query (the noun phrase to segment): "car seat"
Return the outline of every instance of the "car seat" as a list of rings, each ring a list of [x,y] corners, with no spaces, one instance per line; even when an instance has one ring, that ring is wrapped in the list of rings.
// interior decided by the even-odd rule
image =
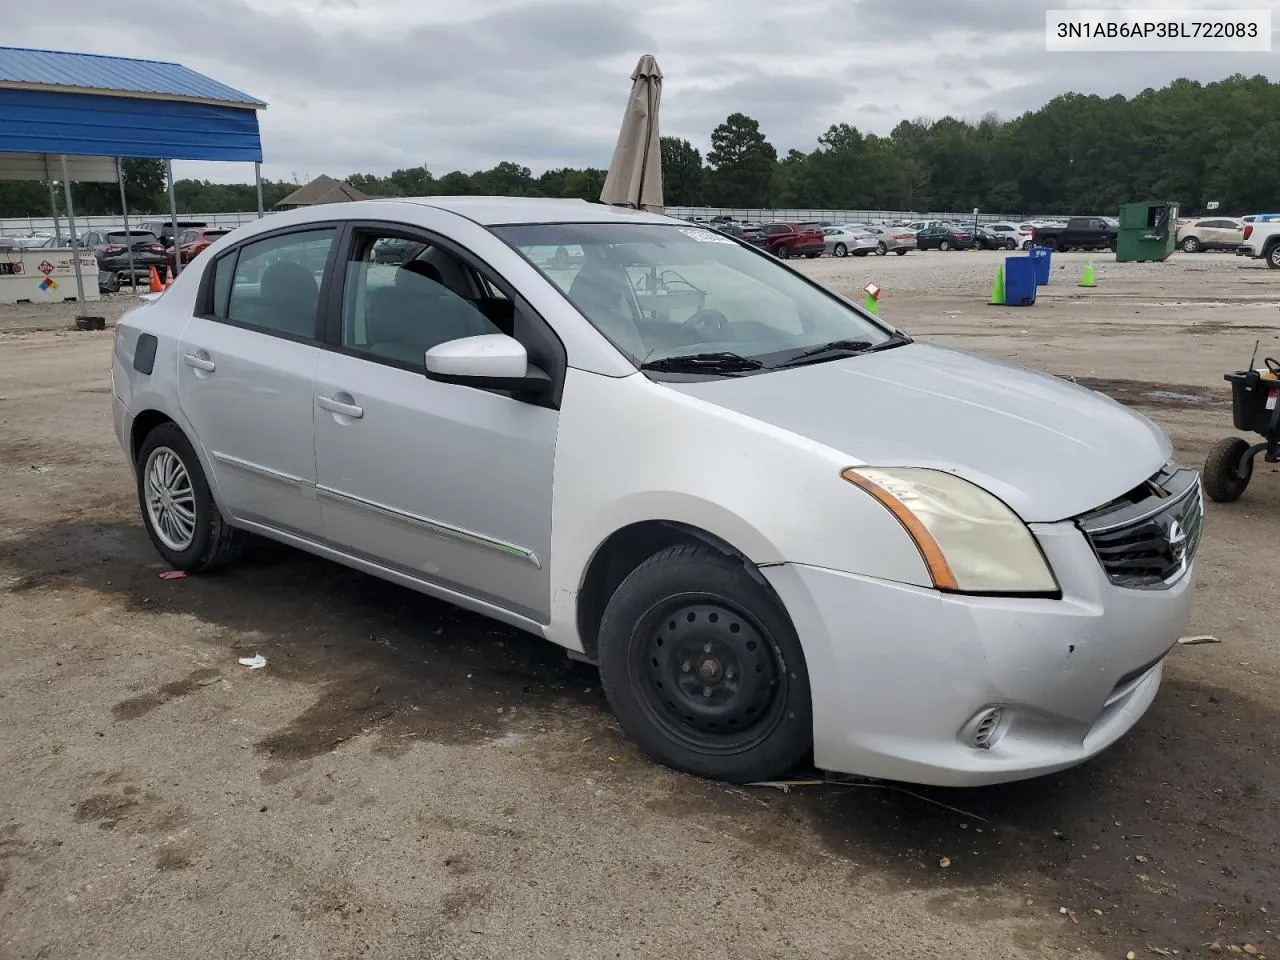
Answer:
[[[633,360],[646,354],[646,346],[636,321],[631,284],[624,267],[601,259],[590,259],[575,276],[568,293],[569,298],[603,335]]]

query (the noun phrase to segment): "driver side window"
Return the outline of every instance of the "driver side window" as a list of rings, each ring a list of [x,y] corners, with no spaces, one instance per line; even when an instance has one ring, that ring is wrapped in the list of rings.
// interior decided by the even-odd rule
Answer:
[[[479,309],[478,300],[465,285],[470,282],[467,269],[445,249],[428,244],[415,244],[416,252],[402,262],[387,263],[379,252],[404,241],[399,237],[371,232],[359,235],[345,270],[341,346],[375,358],[418,369],[423,366],[425,353],[438,344],[465,337],[503,332]]]

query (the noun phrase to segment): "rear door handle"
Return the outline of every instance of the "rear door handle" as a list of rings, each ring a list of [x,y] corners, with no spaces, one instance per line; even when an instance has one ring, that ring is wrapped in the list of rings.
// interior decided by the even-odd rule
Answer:
[[[192,354],[186,354],[183,361],[192,368],[206,372],[213,372],[216,368],[216,363],[210,359],[205,358]]]
[[[321,408],[334,413],[354,419],[359,419],[363,417],[363,408],[352,403],[346,403],[331,397],[317,396],[317,403]]]

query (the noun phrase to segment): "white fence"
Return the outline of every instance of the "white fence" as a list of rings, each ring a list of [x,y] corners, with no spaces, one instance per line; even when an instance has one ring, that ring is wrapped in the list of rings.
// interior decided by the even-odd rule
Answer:
[[[815,221],[863,223],[900,220],[908,221],[934,219],[957,223],[972,223],[975,218],[972,210],[966,212],[830,209],[762,209],[670,206],[666,208],[666,214],[681,218],[727,216],[739,221],[754,222],[784,221],[797,222]],[[981,223],[1006,222],[1026,222],[1028,218],[1020,214],[979,212],[977,219]]]
[[[55,225],[52,217],[20,217],[16,218],[0,218],[0,236],[25,236],[33,234],[54,235]],[[245,212],[206,214],[179,214],[179,221],[200,221],[212,226],[233,228],[257,219],[257,212]],[[78,234],[93,230],[120,229],[123,224],[120,215],[111,216],[75,217],[75,225]],[[130,215],[131,228],[140,222],[169,221],[169,214]],[[61,236],[69,235],[67,219],[61,216],[58,221]]]
[[[683,218],[725,216],[748,222],[790,221],[870,222],[881,221],[934,219],[959,223],[971,223],[975,219],[972,211],[958,213],[933,211],[800,209],[736,209],[712,207],[686,207],[674,206],[665,208],[668,215]],[[28,217],[24,218],[0,218],[0,236],[20,236],[54,233],[54,220],[50,217]],[[216,227],[236,227],[257,219],[256,211],[207,214],[180,214],[179,220],[197,220]],[[123,222],[119,216],[76,217],[77,232],[120,228]],[[982,223],[1005,221],[1024,222],[1030,218],[1022,214],[980,212],[977,219]],[[166,213],[131,216],[131,224],[146,221],[169,220]],[[60,218],[60,230],[64,235],[68,232],[66,218]]]

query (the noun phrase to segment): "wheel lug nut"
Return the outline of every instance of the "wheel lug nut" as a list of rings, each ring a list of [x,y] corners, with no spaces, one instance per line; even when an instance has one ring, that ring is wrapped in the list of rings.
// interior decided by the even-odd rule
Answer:
[[[708,698],[712,696],[712,692],[713,692],[711,687],[703,687],[703,696]]]
[[[725,675],[727,680],[731,680],[734,679],[734,673],[732,670],[728,670]]]
[[[682,672],[688,673],[692,670],[692,666],[690,662],[686,661],[682,663],[681,668]]]
[[[708,643],[704,645],[704,652],[710,654],[712,650],[712,644]]]

